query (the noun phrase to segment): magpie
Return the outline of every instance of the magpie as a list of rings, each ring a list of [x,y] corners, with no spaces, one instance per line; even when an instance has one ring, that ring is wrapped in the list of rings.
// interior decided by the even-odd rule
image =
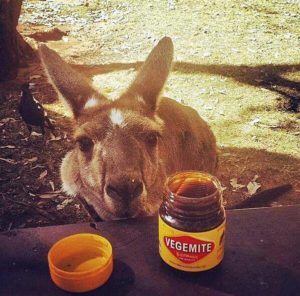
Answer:
[[[31,135],[32,130],[32,126],[39,126],[43,135],[45,134],[45,127],[46,127],[53,131],[54,127],[50,121],[48,117],[46,112],[43,107],[33,96],[30,91],[29,83],[24,83],[21,88],[22,90],[19,104],[18,109],[20,115],[22,119],[25,123]]]

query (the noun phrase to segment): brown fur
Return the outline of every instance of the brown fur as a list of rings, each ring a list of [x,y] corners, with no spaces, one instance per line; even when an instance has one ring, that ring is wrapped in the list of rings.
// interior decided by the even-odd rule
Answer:
[[[156,212],[162,200],[163,188],[167,175],[183,170],[199,170],[215,173],[217,158],[215,138],[207,124],[192,108],[184,106],[169,98],[161,98],[160,93],[169,74],[173,57],[173,45],[170,38],[165,37],[157,44],[148,57],[133,83],[123,95],[116,101],[111,101],[91,87],[88,81],[63,61],[55,52],[44,45],[40,47],[40,55],[48,75],[56,90],[61,93],[73,112],[75,120],[75,140],[79,143],[64,157],[61,168],[61,176],[64,190],[70,195],[80,195],[92,206],[101,218],[105,220],[129,217],[140,215],[150,215]]]

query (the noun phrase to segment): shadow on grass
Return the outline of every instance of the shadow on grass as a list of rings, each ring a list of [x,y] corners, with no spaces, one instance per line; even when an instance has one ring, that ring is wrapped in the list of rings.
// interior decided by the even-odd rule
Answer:
[[[283,104],[285,109],[291,111],[299,111],[300,97],[300,82],[294,81],[283,77],[284,74],[296,72],[300,71],[300,64],[296,64],[276,65],[268,64],[256,66],[238,65],[224,65],[226,64],[216,65],[195,64],[184,62],[174,62],[173,71],[188,74],[196,74],[203,73],[215,75],[219,75],[233,79],[241,83],[257,87],[261,87],[277,93],[287,100]],[[115,71],[133,69],[137,70],[144,63],[140,62],[133,63],[114,63],[99,65],[72,65],[73,67],[81,72],[85,73],[86,76],[91,77],[98,74],[103,74]]]

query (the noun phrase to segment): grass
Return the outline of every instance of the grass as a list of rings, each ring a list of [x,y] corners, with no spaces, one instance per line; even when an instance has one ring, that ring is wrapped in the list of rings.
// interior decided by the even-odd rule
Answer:
[[[22,18],[23,29],[29,31],[35,29],[31,22],[26,23],[26,16],[39,20],[46,29],[57,26],[55,14],[66,17],[70,16],[74,19],[70,25],[63,22],[64,28],[69,30],[68,42],[61,41],[49,42],[47,45],[54,49],[70,63],[85,66],[76,68],[91,79],[95,87],[105,92],[108,96],[115,98],[124,91],[136,74],[139,67],[158,40],[167,35],[173,39],[175,51],[174,66],[165,87],[164,94],[182,103],[194,107],[210,125],[216,136],[220,152],[220,163],[218,176],[226,189],[223,194],[228,205],[234,205],[246,197],[246,190],[234,191],[230,184],[231,178],[238,177],[238,183],[247,185],[255,175],[259,175],[258,182],[262,185],[261,190],[271,188],[287,182],[293,185],[292,191],[280,197],[273,205],[282,205],[299,204],[300,178],[300,139],[299,135],[300,125],[299,113],[284,111],[278,107],[278,100],[291,96],[300,98],[300,66],[299,57],[300,29],[299,22],[300,14],[298,1],[288,0],[250,0],[246,1],[202,0],[184,0],[173,1],[175,5],[169,5],[167,1],[119,1],[115,0],[103,1],[88,1],[90,6],[78,5],[79,1],[51,0],[43,5],[60,4],[59,12],[49,12],[47,18],[37,18],[33,13],[41,15],[43,8],[35,9],[34,5]],[[44,76],[37,83],[36,96],[56,119],[56,124],[62,131],[70,132],[70,122],[62,117],[69,116],[64,105],[55,101]],[[24,80],[35,74],[42,75],[41,67],[33,65],[31,69],[39,69],[26,74],[26,70],[21,71],[19,79]],[[91,12],[102,10],[106,17],[95,22],[96,15]],[[56,145],[67,151],[72,142],[67,145],[63,140]],[[52,172],[55,177],[54,181],[59,184],[58,172],[55,167]],[[53,157],[58,168],[61,155]],[[71,220],[78,221],[77,217],[66,214]],[[42,5],[43,1],[25,1]]]

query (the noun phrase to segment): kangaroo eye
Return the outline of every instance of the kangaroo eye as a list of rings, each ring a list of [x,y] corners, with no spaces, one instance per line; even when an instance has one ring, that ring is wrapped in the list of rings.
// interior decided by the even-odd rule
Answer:
[[[158,134],[156,133],[150,133],[146,135],[146,141],[149,146],[153,147],[157,145],[158,139]]]
[[[93,142],[92,139],[91,139],[87,137],[82,137],[78,139],[77,138],[77,142],[80,150],[84,152],[87,152],[91,150],[93,146]]]

